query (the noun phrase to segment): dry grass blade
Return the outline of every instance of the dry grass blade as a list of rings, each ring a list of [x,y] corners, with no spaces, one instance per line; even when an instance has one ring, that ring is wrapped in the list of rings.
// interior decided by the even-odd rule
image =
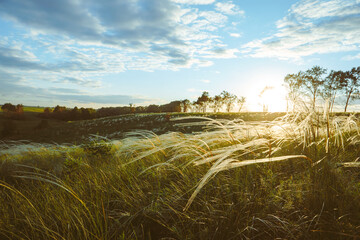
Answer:
[[[207,182],[219,172],[221,171],[228,170],[234,168],[250,165],[262,163],[267,163],[287,160],[292,159],[297,159],[301,158],[309,160],[309,158],[304,155],[292,155],[288,156],[284,156],[271,158],[266,158],[253,160],[249,160],[239,161],[235,159],[228,159],[224,160],[223,158],[218,160],[210,169],[201,180],[198,184],[197,187],[189,199],[186,205],[183,210],[186,211],[190,206],[194,200],[197,195]]]

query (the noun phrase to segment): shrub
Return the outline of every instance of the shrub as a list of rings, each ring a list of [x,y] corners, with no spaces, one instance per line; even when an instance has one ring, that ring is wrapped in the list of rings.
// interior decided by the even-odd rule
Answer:
[[[16,105],[16,106],[10,103],[5,103],[7,104],[2,105],[1,109],[4,111],[6,119],[7,118],[17,120],[21,120],[25,119],[23,108],[23,105],[21,104]]]

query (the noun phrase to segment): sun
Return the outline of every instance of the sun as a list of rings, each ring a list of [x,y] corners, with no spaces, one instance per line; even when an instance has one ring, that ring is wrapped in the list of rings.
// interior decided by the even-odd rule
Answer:
[[[287,102],[286,98],[287,94],[287,91],[285,87],[281,85],[261,85],[259,86],[255,86],[250,90],[246,96],[246,107],[249,111],[260,112],[287,112]]]
[[[261,105],[263,111],[270,112],[283,112],[287,110],[286,91],[285,87],[279,86],[266,86],[260,93],[258,96],[258,100],[260,105]]]
[[[284,78],[289,71],[286,69],[281,69],[268,67],[264,67],[253,71],[245,77],[252,80],[246,84],[239,86],[239,96],[246,96],[246,110],[253,112],[263,112],[264,110],[268,112],[287,112],[287,90],[284,84]]]

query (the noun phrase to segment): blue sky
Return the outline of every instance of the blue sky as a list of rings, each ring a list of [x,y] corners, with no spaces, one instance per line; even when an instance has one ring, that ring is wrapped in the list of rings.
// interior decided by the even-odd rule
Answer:
[[[271,101],[278,102],[279,111],[282,106],[281,99],[285,93],[281,87],[286,74],[308,69],[315,65],[336,70],[347,70],[360,65],[360,0],[231,0],[120,0],[116,1],[74,0],[53,1],[45,0],[1,0],[0,8],[0,102],[22,103],[26,105],[52,106],[56,105],[97,107],[126,105],[133,102],[137,105],[159,104],[186,98],[193,100],[205,90],[214,95],[226,90],[248,99],[247,110],[260,110],[259,94],[266,85],[274,88]]]

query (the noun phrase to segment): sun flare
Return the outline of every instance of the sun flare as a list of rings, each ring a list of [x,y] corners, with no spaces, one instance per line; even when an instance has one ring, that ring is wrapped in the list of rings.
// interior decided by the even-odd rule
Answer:
[[[270,86],[269,88],[267,85],[259,95],[259,101],[263,109],[263,111],[270,112],[279,112],[286,111],[286,92],[284,88],[282,87],[274,87]]]

